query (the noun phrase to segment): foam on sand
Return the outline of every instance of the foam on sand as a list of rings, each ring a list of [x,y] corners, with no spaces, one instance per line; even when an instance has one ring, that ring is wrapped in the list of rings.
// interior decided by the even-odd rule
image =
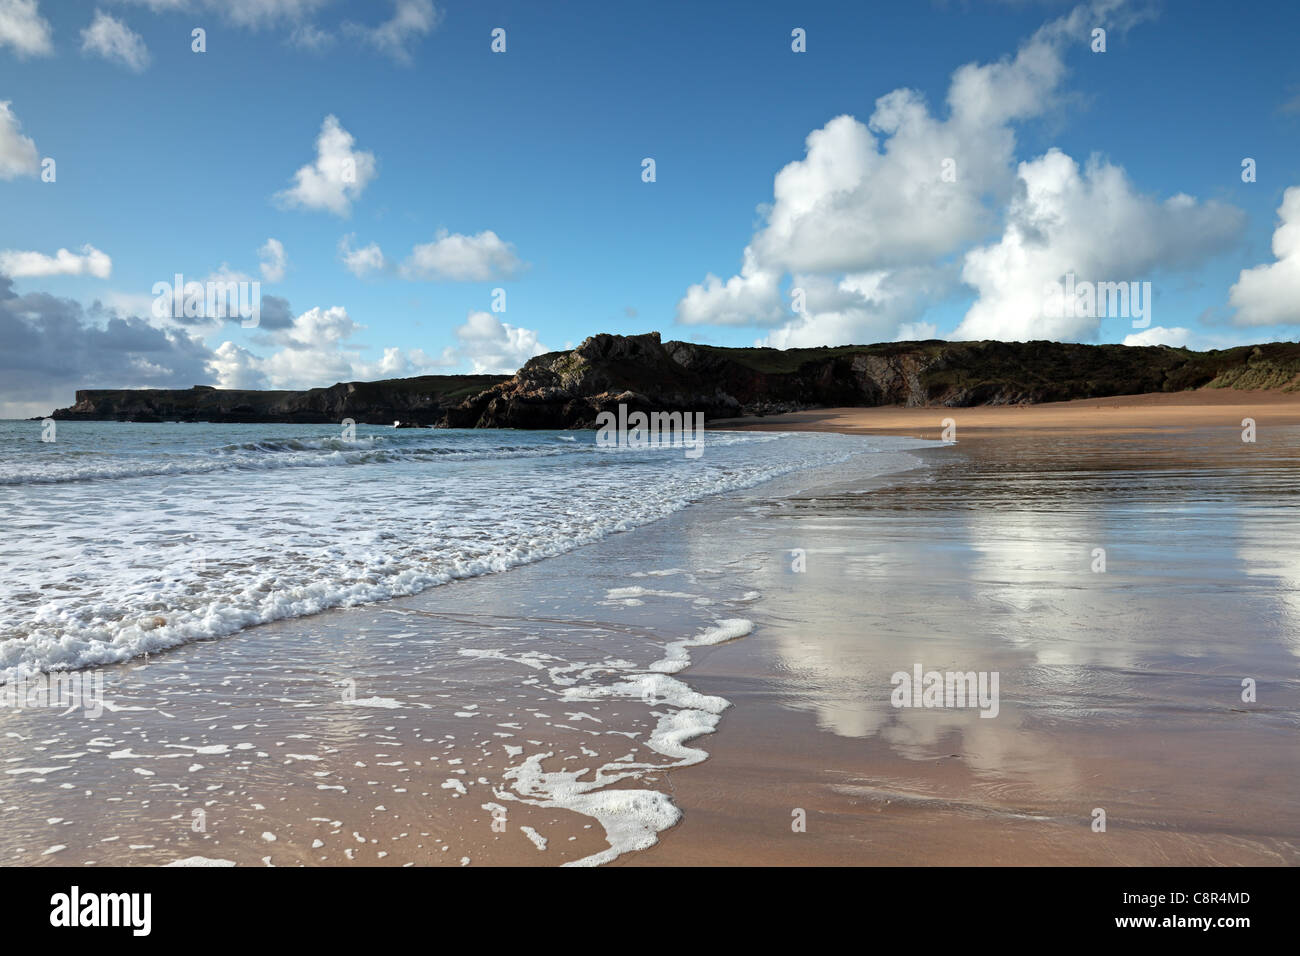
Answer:
[[[604,829],[609,848],[565,865],[570,866],[598,866],[627,853],[655,845],[659,832],[676,824],[682,815],[667,793],[653,789],[633,789],[614,785],[707,760],[707,751],[686,745],[688,741],[713,732],[730,702],[718,696],[700,694],[664,671],[679,671],[689,664],[689,648],[720,644],[750,634],[755,624],[746,618],[720,619],[691,637],[667,644],[662,658],[642,669],[629,661],[604,661],[597,665],[556,664],[548,669],[554,682],[563,685],[559,695],[563,701],[642,700],[658,719],[646,742],[650,750],[668,759],[665,763],[621,759],[574,770],[545,770],[542,762],[557,755],[552,751],[531,754],[502,773],[509,787],[496,789],[496,797],[542,807],[567,809],[596,819]],[[511,660],[534,669],[547,666],[535,656],[515,658],[500,651],[461,651],[466,656]],[[599,674],[604,680],[591,680]]]
[[[233,867],[236,865],[234,861],[212,858],[208,858],[201,856],[192,856],[165,864],[166,867]]]

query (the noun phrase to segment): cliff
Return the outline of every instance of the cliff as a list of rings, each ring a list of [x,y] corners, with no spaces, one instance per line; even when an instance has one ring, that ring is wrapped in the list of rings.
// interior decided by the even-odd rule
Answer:
[[[818,406],[965,406],[1031,403],[1186,389],[1199,387],[1300,388],[1300,344],[1280,343],[1201,353],[1159,346],[1089,345],[1040,341],[1027,343],[930,341],[800,349],[724,348],[673,341],[662,343],[657,332],[637,336],[595,335],[573,350],[534,357],[513,376],[449,410],[443,424],[453,427],[592,428],[598,413],[626,403],[630,410],[703,411],[707,418],[771,414]]]
[[[535,356],[513,376],[430,376],[365,383],[355,382],[304,391],[237,391],[198,386],[188,390],[81,390],[74,406],[52,413],[55,419],[244,422],[337,422],[345,418],[372,424],[408,423],[449,427],[592,428],[599,412],[625,404],[632,410],[704,412],[707,418],[770,414],[810,407],[895,405],[957,407],[1030,403],[1208,387],[1300,389],[1300,343],[1275,343],[1204,352],[1158,346],[1088,345],[1040,341],[1023,343],[926,341],[806,349],[726,348],[662,340],[657,332],[632,336],[595,334],[574,350]]]
[[[56,420],[111,420],[149,422],[159,421],[337,423],[348,417],[359,423],[390,425],[397,421],[428,425],[436,424],[452,406],[503,380],[503,376],[467,375],[463,376],[426,376],[370,382],[352,382],[304,391],[229,390],[202,386],[182,390],[160,389],[77,390],[75,405],[51,413]]]

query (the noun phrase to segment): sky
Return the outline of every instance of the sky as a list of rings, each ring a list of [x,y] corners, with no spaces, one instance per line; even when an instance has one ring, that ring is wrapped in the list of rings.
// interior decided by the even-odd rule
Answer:
[[[0,417],[42,416],[89,387],[307,388],[342,381],[457,372],[511,372],[534,354],[573,346],[595,332],[644,333],[721,345],[813,346],[931,338],[1112,342],[1212,348],[1295,338],[1300,318],[1300,110],[1300,4],[1134,0],[843,2],[508,2],[504,0],[0,0]],[[189,313],[158,289],[181,283],[242,282],[259,304],[257,319]],[[1134,283],[1131,308],[1052,308],[1048,292],[1067,283]]]

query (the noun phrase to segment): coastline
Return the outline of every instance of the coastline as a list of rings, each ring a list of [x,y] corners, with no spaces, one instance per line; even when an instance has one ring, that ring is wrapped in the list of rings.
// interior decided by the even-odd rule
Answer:
[[[960,435],[983,436],[1022,430],[1057,430],[1092,433],[1196,427],[1242,427],[1242,418],[1254,418],[1258,425],[1300,425],[1300,392],[1262,390],[1201,389],[1167,393],[1154,393],[1028,405],[953,407],[934,406],[918,407],[886,406],[818,409],[772,416],[723,419],[708,423],[713,428],[731,430],[826,431],[848,434],[899,434],[934,439],[941,435],[944,419],[952,418]]]
[[[1286,558],[1300,543],[1280,518],[1295,484],[1300,400],[1272,392],[1235,402],[1154,396],[1023,409],[832,409],[764,419],[747,427],[939,438],[939,418],[956,419],[957,444],[905,452],[912,465],[873,475],[863,461],[796,473],[695,504],[660,520],[545,560],[406,597],[274,623],[106,669],[106,718],[51,728],[42,714],[15,714],[3,752],[7,765],[5,861],[62,865],[226,860],[244,865],[555,865],[607,853],[600,822],[573,810],[582,789],[532,805],[502,798],[500,783],[532,755],[543,755],[546,794],[608,774],[606,827],[647,816],[635,791],[662,792],[682,814],[649,845],[645,826],[625,828],[616,865],[1297,864],[1300,808],[1292,787],[1300,762],[1289,743],[1300,723],[1292,622],[1300,620],[1300,568]],[[968,711],[891,709],[890,674],[915,663],[1001,673],[999,718]],[[625,686],[720,621],[750,621],[752,631],[690,647],[690,665],[647,700]],[[717,727],[665,724],[675,692],[680,705],[720,699]],[[1090,553],[1103,543],[1111,556],[1106,575],[1089,572]],[[1237,701],[1242,674],[1263,688],[1255,705]],[[1239,415],[1258,419],[1258,444],[1242,443]],[[618,770],[654,761],[663,769],[617,781]],[[1106,834],[1090,829],[1095,808],[1110,814]],[[793,550],[806,552],[807,569],[792,570]],[[650,741],[682,748],[671,760]]]
[[[151,658],[104,667],[104,715],[23,710],[9,714],[0,756],[6,766],[0,811],[8,815],[0,856],[10,863],[160,865],[224,861],[244,865],[540,865],[596,863],[644,846],[676,818],[664,769],[693,765],[707,756],[699,741],[729,708],[726,699],[698,694],[680,666],[697,653],[747,640],[753,595],[700,537],[714,535],[710,517],[778,484],[802,481],[798,470],[751,489],[714,497],[652,522],[537,562],[380,602],[264,624],[217,639],[186,644]],[[24,745],[33,738],[44,741],[38,753]]]

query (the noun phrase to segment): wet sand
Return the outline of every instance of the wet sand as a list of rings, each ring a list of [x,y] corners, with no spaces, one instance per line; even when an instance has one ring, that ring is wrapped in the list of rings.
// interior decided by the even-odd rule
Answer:
[[[103,668],[105,712],[30,708],[7,713],[0,748],[0,860],[10,864],[162,865],[183,860],[259,865],[546,865],[583,859],[608,848],[605,832],[593,817],[519,801],[507,771],[533,754],[552,754],[545,767],[556,772],[660,757],[645,743],[664,707],[655,699],[566,700],[566,689],[623,674],[632,658],[648,664],[669,644],[715,617],[734,590],[723,584],[691,587],[701,600],[717,600],[705,613],[693,613],[693,599],[673,598],[649,620],[634,598],[608,599],[610,588],[657,581],[641,578],[642,551],[596,546],[501,574],[445,585],[417,596],[254,628],[226,638],[191,644],[144,661]],[[668,790],[664,776],[648,771],[636,785]]]
[[[619,808],[620,793],[659,795],[670,808],[671,781],[655,768],[696,763],[707,755],[689,740],[650,740],[666,720],[709,720],[708,700],[676,699],[691,690],[650,665],[674,656],[670,647],[724,621],[743,619],[757,599],[744,580],[748,562],[713,548],[713,501],[534,565],[441,586],[412,597],[266,625],[123,665],[102,667],[104,711],[20,708],[0,716],[0,862],[33,865],[163,865],[180,861],[250,865],[552,865],[590,859],[609,849],[606,829],[621,830],[622,848],[654,840],[655,827],[637,826],[654,806]],[[595,805],[582,814],[546,799],[546,784],[564,784],[568,773],[579,789],[604,778]],[[533,780],[529,760],[559,780]],[[746,498],[716,502],[731,510]]]
[[[662,521],[523,568],[437,588],[414,597],[266,626],[102,672],[112,710],[99,717],[28,709],[5,714],[0,743],[0,861],[12,864],[161,864],[194,857],[253,865],[549,865],[589,858],[608,846],[601,823],[569,808],[531,805],[515,786],[527,757],[590,782],[599,768],[643,766],[609,787],[666,794],[683,815],[652,847],[620,856],[613,865],[1002,864],[1284,864],[1300,863],[1299,749],[1300,502],[1300,402],[1274,394],[1209,393],[1198,405],[1180,395],[1024,409],[848,409],[763,420],[752,425],[937,436],[942,416],[957,420],[957,444],[913,452],[912,469],[876,476],[862,459],[703,502]],[[670,645],[720,621],[744,618],[754,629],[738,639],[690,649],[691,666],[675,675],[692,691],[730,701],[714,733],[681,744],[709,752],[706,762],[671,758],[649,746],[652,733],[682,708],[653,693],[583,697],[582,688],[638,681]],[[970,708],[894,708],[890,675],[924,669],[999,673],[998,716]],[[1241,442],[1241,417],[1258,420],[1257,442]],[[1242,679],[1255,680],[1257,700],[1242,701]],[[1106,831],[1094,831],[1095,810],[1105,810]]]
[[[922,478],[896,475],[865,495],[846,488],[790,501],[772,513],[784,517],[790,547],[807,547],[807,569],[764,591],[766,618],[754,639],[694,666],[691,679],[705,692],[726,694],[737,705],[710,744],[710,762],[674,776],[678,799],[692,808],[669,841],[624,862],[630,865],[734,864],[1164,865],[1300,863],[1300,804],[1290,783],[1300,770],[1295,734],[1300,724],[1300,528],[1295,519],[1300,458],[1300,396],[1280,393],[1200,392],[1000,409],[835,409],[768,418],[747,425],[782,430],[815,429],[937,437],[943,416],[957,420],[958,445],[926,454],[935,467]],[[886,699],[891,671],[910,670],[914,660],[939,670],[998,670],[1002,710],[993,720],[969,710],[891,709]],[[1241,441],[1241,418],[1257,419],[1256,443]],[[1243,678],[1256,680],[1257,701],[1241,701]],[[1106,832],[1093,830],[1096,809],[1106,811]],[[1106,548],[1105,571],[1096,571],[1095,548]]]

